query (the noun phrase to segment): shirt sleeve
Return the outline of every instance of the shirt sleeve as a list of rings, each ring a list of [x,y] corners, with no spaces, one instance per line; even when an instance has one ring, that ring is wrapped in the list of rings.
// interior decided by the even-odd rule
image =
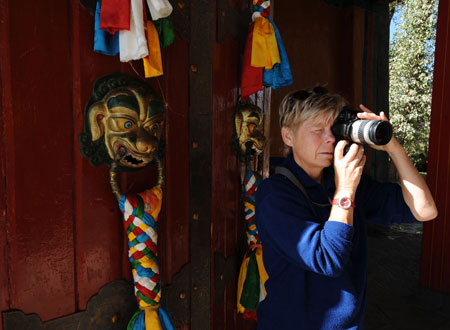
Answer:
[[[258,190],[256,202],[256,218],[257,226],[264,252],[269,248],[282,258],[287,258],[291,262],[306,270],[331,277],[336,277],[340,275],[348,262],[353,245],[352,240],[354,231],[353,227],[343,223],[332,221],[324,221],[315,217],[309,202],[299,194],[293,194],[290,190],[283,191],[273,190],[270,183],[265,182]],[[261,187],[263,191],[260,194]]]
[[[357,207],[362,204],[362,208],[368,221],[383,226],[389,226],[395,223],[412,223],[417,221],[404,200],[400,184],[390,182],[388,183],[381,183],[374,180],[367,175],[363,175],[358,189],[355,203]]]

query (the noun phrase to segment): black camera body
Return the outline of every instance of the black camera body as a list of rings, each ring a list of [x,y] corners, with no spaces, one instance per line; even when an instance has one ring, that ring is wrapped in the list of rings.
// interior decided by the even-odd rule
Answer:
[[[388,121],[378,120],[364,120],[357,117],[358,112],[345,107],[344,107],[333,124],[332,131],[337,140],[346,140],[351,144],[352,142],[360,144],[379,145],[385,145],[391,140],[393,133],[392,125]]]

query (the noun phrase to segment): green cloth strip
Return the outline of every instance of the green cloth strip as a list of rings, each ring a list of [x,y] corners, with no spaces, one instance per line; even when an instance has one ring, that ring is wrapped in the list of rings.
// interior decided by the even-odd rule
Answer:
[[[242,291],[240,302],[243,307],[248,310],[256,310],[259,304],[260,292],[260,278],[255,254],[257,250],[253,250],[249,255],[249,260],[246,277]]]
[[[137,319],[138,318],[140,313],[141,313],[141,310],[137,310],[139,311],[136,311],[130,320],[127,327],[127,330],[133,330]]]

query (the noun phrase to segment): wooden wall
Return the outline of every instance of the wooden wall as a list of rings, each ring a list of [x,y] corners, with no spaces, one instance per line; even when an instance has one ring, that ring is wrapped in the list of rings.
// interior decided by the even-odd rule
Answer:
[[[109,172],[106,167],[93,167],[80,153],[78,137],[82,130],[84,105],[90,96],[94,81],[102,75],[114,72],[123,72],[133,75],[144,73],[140,62],[120,63],[118,58],[93,53],[94,16],[77,1],[48,1],[39,4],[31,1],[1,1],[1,8],[1,109],[0,118],[1,122],[0,249],[0,312],[16,309],[28,313],[36,313],[44,321],[85,310],[88,301],[105,284],[118,279],[131,280],[131,271],[127,255],[127,240],[124,234],[122,218],[108,183]],[[159,246],[163,283],[169,283],[182,266],[189,262],[189,207],[188,118],[189,114],[188,81],[189,44],[178,37],[174,44],[163,51],[164,77],[146,80],[168,104],[166,123],[166,185],[163,211],[160,217],[160,235]],[[154,168],[139,172],[124,174],[120,178],[124,191],[139,192],[157,182]]]
[[[42,2],[4,0],[0,2],[0,81],[1,85],[0,146],[0,330],[2,326],[2,313],[18,310],[26,314],[36,314],[44,322],[83,311],[92,297],[105,285],[119,279],[132,280],[121,215],[109,185],[109,169],[103,166],[95,168],[80,153],[78,137],[83,127],[83,112],[96,78],[114,72],[124,72],[138,77],[143,75],[141,62],[120,63],[118,58],[93,53],[94,17],[79,1],[50,1]],[[171,1],[177,12],[172,20],[184,20],[174,24],[178,29],[175,43],[163,51],[164,76],[146,80],[167,103],[165,135],[165,165],[166,185],[164,189],[163,209],[160,215],[158,247],[164,294],[171,296],[166,300],[175,317],[181,314],[179,309],[188,308],[187,317],[175,321],[179,329],[251,329],[255,325],[238,317],[236,313],[236,278],[241,256],[237,248],[243,236],[244,225],[240,195],[239,163],[232,150],[233,116],[239,92],[242,43],[240,37],[229,33],[219,42],[216,35],[217,17],[217,4],[201,0]],[[156,183],[156,169],[150,168],[138,172],[121,174],[121,187],[128,192],[139,192]],[[200,193],[208,196],[207,218],[197,217],[192,198],[201,187],[195,179],[203,174],[205,182]],[[191,139],[198,135],[197,145],[208,144],[206,168],[190,162],[198,152]],[[218,266],[225,260],[234,272],[224,279],[223,290],[217,288]],[[227,10],[240,14],[250,7],[251,1],[226,0]],[[265,90],[253,98],[268,116],[270,107],[270,91]],[[198,283],[198,264],[208,266],[207,283]],[[208,23],[204,30],[206,40],[199,33],[201,22],[189,24],[189,19],[198,19]],[[195,89],[202,74],[211,84],[205,89]],[[197,50],[205,46],[209,57],[203,59]],[[187,282],[177,283],[182,274],[187,274]]]
[[[362,101],[371,106],[371,91],[363,98],[363,87],[371,87],[366,85],[371,82],[371,59],[364,58],[365,24],[366,17],[364,9],[354,6],[341,7],[321,1],[306,0],[296,2],[278,1],[275,6],[274,20],[280,30],[290,62],[294,81],[293,85],[273,92],[272,102],[271,137],[271,156],[278,157],[282,156],[283,144],[281,138],[279,124],[278,107],[285,95],[290,91],[322,85],[326,86],[331,92],[340,93],[356,108]],[[366,49],[366,53],[371,54],[370,49]],[[363,77],[363,69],[368,73]],[[367,47],[372,47],[370,41]],[[371,27],[371,21],[367,25]],[[371,20],[371,15],[367,19]]]

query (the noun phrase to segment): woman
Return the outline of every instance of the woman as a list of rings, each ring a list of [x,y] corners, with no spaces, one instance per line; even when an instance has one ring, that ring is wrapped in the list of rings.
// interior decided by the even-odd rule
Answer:
[[[256,221],[263,249],[263,260],[270,279],[265,283],[267,295],[258,308],[258,329],[304,329],[308,330],[325,329],[363,329],[367,279],[367,247],[366,220],[386,227],[394,223],[432,220],[437,216],[437,210],[428,187],[409,159],[404,149],[394,137],[387,145],[375,147],[388,152],[398,171],[401,184],[376,182],[362,172],[366,159],[363,146],[353,143],[345,154],[346,141],[337,142],[332,131],[333,124],[346,102],[341,96],[329,93],[322,87],[289,93],[283,100],[280,107],[280,122],[282,138],[291,151],[282,165],[288,169],[300,183],[301,188],[285,175],[277,174],[265,180],[258,189],[256,199]],[[377,115],[361,105],[363,112],[357,113],[360,119],[388,120],[384,113]]]

